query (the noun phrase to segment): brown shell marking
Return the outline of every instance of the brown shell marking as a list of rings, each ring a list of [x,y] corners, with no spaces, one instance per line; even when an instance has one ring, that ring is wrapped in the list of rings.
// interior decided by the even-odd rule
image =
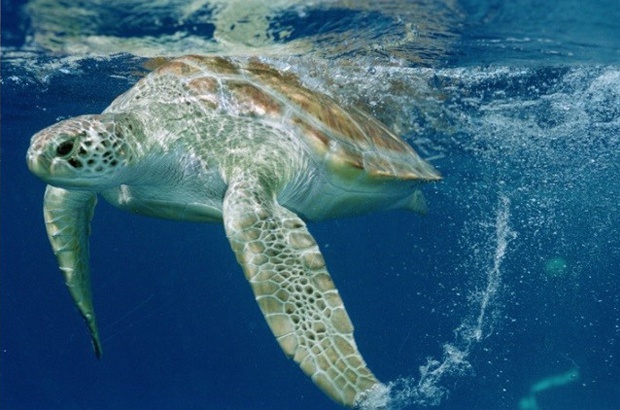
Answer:
[[[254,59],[249,62],[246,70],[260,81],[287,98],[316,121],[313,125],[299,118],[294,118],[295,124],[301,127],[315,144],[312,146],[320,152],[331,150],[331,158],[349,166],[364,169],[372,175],[381,176],[394,176],[417,179],[417,173],[411,170],[404,158],[412,155],[417,156],[411,147],[395,135],[382,124],[363,112],[353,108],[348,113],[327,96],[311,92],[300,83],[299,79],[292,74],[279,72],[272,67]],[[363,156],[364,152],[369,153],[376,152],[377,148],[398,157],[403,156],[402,167],[395,161],[376,154]],[[337,138],[339,145],[335,147],[330,145],[331,138],[320,130],[324,127]]]
[[[245,65],[239,66],[224,57],[190,55],[169,62],[155,70],[159,74],[171,74],[182,78],[196,97],[213,109],[219,106],[222,96],[230,99],[239,114],[261,117],[281,118],[286,122],[287,100],[297,107],[298,114],[293,113],[289,118],[293,124],[303,130],[306,141],[315,152],[325,158],[327,163],[341,173],[357,175],[360,170],[366,171],[369,176],[405,179],[440,179],[430,166],[423,162],[409,145],[391,132],[387,127],[363,112],[354,108],[345,111],[328,96],[315,93],[304,87],[294,74],[280,71],[254,58]]]
[[[292,117],[292,122],[297,126],[303,130],[308,137],[308,139],[313,149],[320,154],[323,155],[328,151],[330,139],[324,132],[308,123],[300,118],[296,116]]]
[[[216,108],[219,104],[221,88],[217,79],[218,76],[242,77],[242,72],[230,61],[221,57],[214,57],[190,55],[175,60],[157,69],[156,74],[170,74],[184,79],[191,78],[187,83],[188,87],[198,99],[212,108]],[[224,93],[230,93],[231,100],[239,111],[239,114],[258,116],[270,116],[275,117],[283,114],[282,104],[269,94],[248,82],[241,79],[237,80],[230,79],[225,82]]]
[[[218,82],[214,78],[210,77],[199,77],[189,81],[187,85],[194,93],[196,95],[197,99],[210,108],[214,109],[218,107],[218,100],[216,96],[220,88]]]
[[[154,57],[145,61],[142,65],[143,68],[150,71],[155,71],[155,70],[171,61],[171,58],[165,57]]]
[[[195,75],[201,72],[201,71],[198,67],[190,65],[183,61],[178,59],[170,62],[161,66],[154,71],[155,74],[160,75],[170,74],[179,77],[186,77]]]
[[[225,58],[217,56],[204,56],[190,55],[182,58],[183,60],[200,67],[201,70],[206,70],[214,74],[221,75],[239,75],[240,73],[239,68],[229,60]]]
[[[308,114],[310,121],[304,117],[293,117],[293,122],[305,132],[307,142],[319,154],[325,157],[326,161],[342,176],[357,178],[361,170],[374,177],[408,179],[416,180],[423,179],[439,179],[438,174],[433,176],[427,167],[410,146],[395,135],[385,126],[370,116],[354,108],[345,111],[327,96],[311,92],[301,84],[297,78],[291,74],[284,74],[261,62],[254,60],[248,64],[247,71],[261,82],[287,98],[299,107],[300,111]]]
[[[232,80],[227,82],[228,89],[238,103],[240,112],[244,114],[259,116],[265,116],[275,117],[284,115],[283,111],[282,104],[271,96],[250,83]]]
[[[315,126],[306,125],[305,129],[326,127],[332,134],[350,139],[362,149],[376,147],[398,152],[410,152],[409,146],[401,141],[376,121],[363,114],[356,112],[351,115],[326,96],[314,93],[302,86],[298,78],[291,73],[283,73],[253,58],[242,71],[259,84],[264,84],[297,105],[300,110],[316,120]],[[219,91],[217,81],[212,77],[200,75],[206,72],[215,75],[241,75],[240,69],[228,60],[221,57],[214,57],[189,55],[172,61],[156,69],[157,74],[170,74],[184,78],[197,76],[188,83],[198,95],[213,94]],[[242,107],[242,111],[259,115],[274,115],[283,114],[282,104],[269,94],[248,82],[241,80],[228,80],[225,85]],[[319,139],[326,143],[331,139],[317,129],[314,133],[326,137]],[[295,122],[299,125],[305,123],[301,119]]]
[[[214,56],[208,56],[189,55],[175,59],[166,65],[159,67],[156,71],[159,73],[168,73],[183,76],[191,75],[193,74],[209,72],[215,75],[239,75],[240,73],[238,67],[230,61],[222,57]]]
[[[357,142],[365,142],[365,137],[349,115],[334,102],[326,96],[314,93],[304,87],[296,76],[291,73],[281,73],[273,68],[255,59],[250,61],[247,67],[247,71],[253,76],[280,94],[286,97],[299,107],[302,111],[315,118],[320,126],[324,126],[337,135],[345,136]]]

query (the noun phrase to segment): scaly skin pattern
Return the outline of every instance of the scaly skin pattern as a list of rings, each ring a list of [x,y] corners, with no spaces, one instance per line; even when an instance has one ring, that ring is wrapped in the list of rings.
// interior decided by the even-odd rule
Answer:
[[[44,198],[44,218],[48,237],[70,293],[85,321],[92,338],[94,350],[97,358],[101,357],[102,351],[92,301],[90,280],[89,247],[88,237],[90,233],[90,223],[93,215],[96,202],[96,194],[86,191],[70,191],[48,185]]]
[[[262,184],[246,174],[241,173],[232,180],[224,200],[224,225],[233,250],[251,285],[257,301],[272,331],[286,355],[296,361],[304,372],[328,395],[340,404],[353,405],[359,395],[376,384],[377,380],[367,367],[353,339],[353,327],[342,301],[326,268],[324,259],[316,243],[299,217],[273,200],[273,196]]]
[[[97,357],[102,355],[91,295],[88,236],[97,195],[125,211],[163,218],[202,222],[223,222],[229,242],[251,286],[260,309],[280,346],[329,397],[345,406],[353,406],[371,390],[381,387],[359,352],[353,336],[353,326],[316,243],[300,216],[316,220],[386,209],[404,208],[423,213],[425,205],[418,183],[440,179],[439,174],[406,144],[375,120],[356,110],[346,112],[326,96],[311,92],[290,76],[258,62],[241,63],[221,58],[189,56],[166,63],[115,100],[102,114],[81,116],[55,124],[33,136],[27,159],[30,170],[48,184],[44,200],[45,222],[51,244],[67,286],[90,331]]]

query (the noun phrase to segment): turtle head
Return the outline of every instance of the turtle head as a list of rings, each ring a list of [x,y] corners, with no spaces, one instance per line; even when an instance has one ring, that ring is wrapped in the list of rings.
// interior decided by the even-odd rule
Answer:
[[[84,115],[59,122],[33,135],[27,154],[28,167],[34,174],[49,184],[65,188],[99,189],[120,183],[119,178],[124,170],[135,158],[135,133],[140,132],[138,121],[133,117],[122,114],[102,114],[100,115]]]

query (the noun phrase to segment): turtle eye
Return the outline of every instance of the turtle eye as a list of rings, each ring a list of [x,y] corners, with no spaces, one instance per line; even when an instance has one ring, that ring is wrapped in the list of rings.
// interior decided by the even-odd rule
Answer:
[[[74,146],[74,142],[72,141],[66,141],[58,145],[58,146],[56,150],[57,155],[61,157],[63,157],[67,155],[72,151]]]

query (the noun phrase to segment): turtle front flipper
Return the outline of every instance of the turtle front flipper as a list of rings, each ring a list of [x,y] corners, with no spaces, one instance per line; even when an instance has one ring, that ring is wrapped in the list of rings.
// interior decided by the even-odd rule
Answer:
[[[89,252],[89,245],[90,223],[93,215],[96,202],[96,193],[84,191],[70,191],[48,185],[44,196],[44,216],[48,237],[69,291],[79,311],[86,322],[97,358],[101,357],[102,351],[92,301],[90,277]]]
[[[237,178],[231,182],[225,196],[223,208],[225,229],[232,247],[251,285],[257,301],[272,331],[286,355],[296,361],[304,372],[332,399],[345,406],[353,406],[359,401],[365,392],[379,383],[366,365],[353,339],[353,327],[342,301],[325,266],[325,262],[315,241],[308,231],[305,224],[297,215],[278,204],[274,195],[254,178]]]

